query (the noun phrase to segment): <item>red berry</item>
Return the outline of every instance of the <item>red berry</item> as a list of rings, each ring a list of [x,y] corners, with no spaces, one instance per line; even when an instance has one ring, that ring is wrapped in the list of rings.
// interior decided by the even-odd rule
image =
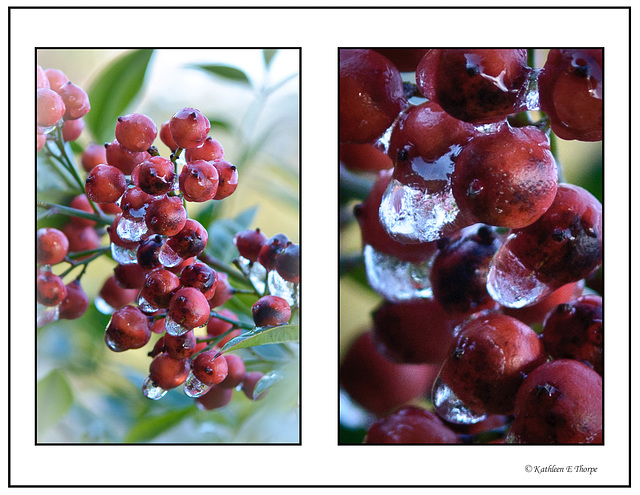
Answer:
[[[136,263],[130,263],[128,264],[120,264],[114,268],[114,277],[117,284],[124,289],[141,289],[145,283],[147,273],[149,273]]]
[[[44,88],[50,89],[50,84],[46,74],[43,68],[39,65],[37,65],[36,74],[37,72],[37,89]]]
[[[78,280],[75,280],[66,285],[66,295],[60,304],[59,313],[59,318],[71,320],[79,318],[86,313],[89,305],[89,299]]]
[[[339,156],[340,164],[352,171],[359,171],[376,172],[382,170],[391,169],[394,165],[392,160],[385,151],[374,145],[367,143],[362,144],[352,143],[344,143],[339,146]]]
[[[373,423],[368,429],[363,443],[368,444],[442,444],[461,443],[456,433],[443,423],[437,415],[427,410],[414,406],[404,406],[393,413]]]
[[[415,72],[416,69],[420,61],[429,50],[427,49],[413,49],[401,48],[399,49],[375,49],[375,51],[381,54],[390,60],[397,68],[401,72]]]
[[[234,288],[230,285],[227,274],[223,272],[218,272],[218,281],[216,286],[216,290],[214,296],[209,300],[209,304],[211,308],[216,308],[221,306],[227,302],[234,295]]]
[[[217,346],[221,348],[230,340],[238,335],[242,332],[238,329],[230,331],[233,327],[233,324],[219,318],[215,316],[211,316],[207,324],[207,334],[214,337],[218,337],[226,333],[226,336],[217,343]],[[225,308],[215,311],[220,315],[233,320],[238,320],[238,316],[233,312]]]
[[[49,82],[49,85],[52,90],[58,92],[62,85],[68,82],[68,78],[61,70],[57,69],[50,68],[45,70],[45,74]]]
[[[154,233],[171,237],[176,235],[184,228],[187,218],[187,214],[181,199],[176,196],[166,196],[166,195],[149,204],[145,216],[145,221],[150,231]]]
[[[90,104],[88,96],[84,90],[70,81],[68,81],[59,88],[58,93],[63,99],[66,110],[63,117],[66,120],[73,120],[81,118],[90,111]]]
[[[85,194],[81,194],[73,198],[69,204],[70,207],[76,209],[83,211],[87,213],[94,213],[94,211],[89,201],[89,200]],[[96,222],[93,220],[73,216],[71,219],[75,224],[85,226],[95,226]]]
[[[135,301],[138,295],[139,291],[138,289],[126,289],[121,287],[117,282],[114,276],[110,276],[104,283],[99,293],[99,295],[111,308],[116,309],[120,308]]]
[[[148,116],[137,113],[134,113],[118,117],[115,129],[115,138],[123,147],[132,152],[139,152],[146,151],[152,146],[157,134],[157,129],[155,124]]]
[[[136,177],[134,181],[142,190],[151,195],[157,196],[165,194],[172,190],[176,176],[174,164],[168,159],[158,156],[154,156],[138,165],[135,170]]]
[[[255,389],[259,381],[264,377],[264,373],[257,371],[253,371],[251,372],[247,372],[243,379],[242,388],[243,392],[247,398],[253,401],[263,399],[267,395],[268,391],[264,391],[258,395],[255,394]]]
[[[176,291],[170,301],[168,315],[174,322],[189,330],[200,327],[206,324],[209,318],[210,308],[207,300],[203,294],[197,289],[190,287],[186,287]]]
[[[300,253],[298,244],[290,243],[277,255],[275,268],[279,275],[285,280],[295,284],[299,283],[300,269]]]
[[[150,370],[149,378],[155,385],[165,390],[169,390],[182,384],[188,377],[190,369],[188,359],[177,359],[166,353],[162,353],[155,356],[150,365],[149,372]]]
[[[209,132],[210,128],[210,122],[201,112],[195,109],[186,107],[179,111],[170,119],[169,126],[171,135],[175,143],[181,148],[189,149],[190,148],[196,148],[204,143]]]
[[[56,306],[62,302],[66,296],[66,287],[61,277],[50,272],[46,271],[42,271],[37,275],[36,290],[37,301],[44,306]]]
[[[203,252],[206,246],[208,239],[208,234],[206,229],[198,222],[191,219],[187,219],[181,231],[166,241],[167,245],[181,257],[186,258],[197,256]]]
[[[63,261],[69,250],[69,242],[67,236],[60,230],[53,228],[40,228],[37,233],[36,254],[37,263],[41,265],[54,265]]]
[[[83,130],[85,126],[85,121],[81,118],[73,120],[65,121],[62,131],[63,140],[66,142],[74,141],[78,139]]]
[[[266,235],[257,228],[255,230],[250,229],[239,232],[235,235],[233,241],[240,255],[251,262],[256,262],[258,259],[258,255],[261,247],[268,239]]]
[[[233,389],[242,383],[246,373],[246,368],[243,359],[239,356],[231,354],[228,354],[224,356],[227,362],[228,372],[227,376],[219,385],[219,387]]]
[[[221,355],[216,357],[218,351],[215,349],[200,353],[193,361],[192,366],[192,371],[194,375],[198,380],[206,385],[216,385],[222,382],[228,375],[228,368],[227,361],[224,356]]]
[[[290,242],[286,234],[280,233],[275,235],[263,243],[258,254],[258,262],[264,266],[269,271],[275,269],[277,256],[281,253],[289,242]]]
[[[160,268],[149,272],[146,276],[145,282],[140,291],[140,296],[146,300],[150,305],[156,308],[168,308],[173,295],[181,286],[179,278],[171,272],[165,269]]]
[[[140,242],[137,248],[136,255],[138,264],[145,270],[151,270],[162,267],[162,264],[159,259],[159,253],[165,240],[159,235],[152,235],[140,241]]]
[[[189,359],[196,351],[197,341],[193,331],[189,331],[181,335],[176,336],[166,333],[163,337],[164,352],[165,352],[175,359]]]
[[[224,157],[224,151],[221,144],[217,140],[210,136],[208,136],[202,145],[196,148],[190,148],[185,151],[185,161],[190,162],[198,160],[213,161],[222,160]]]
[[[100,247],[100,237],[94,228],[90,226],[85,226],[79,225],[73,222],[70,222],[61,227],[62,232],[65,234],[69,242],[69,252],[77,252],[93,250]]]
[[[201,291],[206,298],[209,299],[214,295],[216,289],[218,278],[217,272],[203,262],[196,262],[184,268],[181,273],[180,280],[183,286],[193,287]]]
[[[93,143],[86,147],[82,153],[81,158],[81,162],[84,169],[87,172],[91,171],[94,167],[98,165],[107,163],[107,159],[105,146]]]
[[[162,125],[159,134],[161,141],[173,152],[177,151],[178,146],[173,139],[171,135],[170,129],[169,124],[170,126],[170,121],[165,121]]]
[[[108,165],[100,164],[93,168],[89,173],[86,179],[85,186],[86,196],[93,201],[99,203],[114,203],[120,198],[125,191],[127,186],[126,179],[124,173],[116,167]]]
[[[110,349],[115,352],[120,352],[131,349],[137,349],[142,347],[149,342],[151,335],[148,322],[148,318],[137,308],[133,306],[124,306],[114,312],[108,325],[105,334],[105,341]]]
[[[214,166],[217,169],[219,177],[218,187],[213,199],[220,200],[226,198],[235,192],[238,184],[238,172],[236,166],[224,160],[219,160],[212,162]]]
[[[213,386],[210,390],[200,397],[196,398],[196,403],[199,408],[205,410],[214,410],[226,406],[231,401],[233,394],[233,389],[227,388],[223,388],[219,386]]]
[[[147,151],[137,152],[132,152],[123,147],[117,140],[113,140],[112,142],[105,145],[106,153],[106,159],[107,163],[121,170],[126,175],[130,175],[136,166],[151,157]]]
[[[219,180],[219,173],[216,167],[210,162],[202,160],[188,163],[183,167],[179,177],[179,187],[187,201],[196,202],[202,202],[214,199],[218,188]]]
[[[57,124],[62,118],[65,112],[65,105],[61,96],[51,89],[43,88],[37,90],[37,123],[39,126],[48,127]]]
[[[287,323],[291,317],[291,309],[287,301],[279,296],[268,295],[262,297],[255,302],[251,309],[254,322],[257,327],[272,326],[282,325]]]

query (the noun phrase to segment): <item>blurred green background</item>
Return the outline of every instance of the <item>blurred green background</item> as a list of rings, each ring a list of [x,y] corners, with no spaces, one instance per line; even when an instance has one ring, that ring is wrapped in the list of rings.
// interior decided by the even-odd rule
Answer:
[[[182,107],[196,107],[211,120],[211,135],[223,144],[226,159],[238,167],[240,184],[233,195],[212,205],[189,204],[189,215],[210,222],[208,252],[229,263],[237,253],[230,239],[240,229],[258,227],[269,236],[283,231],[295,243],[299,242],[299,50],[165,49],[161,50],[37,50],[37,63],[44,68],[58,68],[90,95],[92,110],[85,119],[87,124],[77,143],[70,144],[79,166],[79,152],[91,142],[103,143],[113,140],[117,115],[135,112],[147,114],[159,127]],[[109,316],[99,313],[91,303],[88,313],[78,320],[54,322],[37,330],[37,430],[39,443],[95,442],[100,443],[142,442],[185,443],[194,442],[287,443],[299,441],[297,344],[267,346],[241,351],[249,369],[277,372],[279,380],[264,399],[253,403],[238,391],[229,405],[216,411],[200,411],[179,387],[157,402],[144,398],[139,388],[148,372],[150,359],[147,355],[158,336],[154,334],[150,343],[142,349],[118,353],[107,350],[103,338]],[[79,192],[56,176],[39,152],[37,184],[38,199],[66,204]],[[81,283],[92,301],[116,264],[107,255],[91,263]],[[240,295],[225,305],[251,324],[249,309],[253,299]],[[58,216],[38,219],[38,227],[58,224],[65,220]],[[158,138],[155,144],[163,157],[169,157],[169,151]]]

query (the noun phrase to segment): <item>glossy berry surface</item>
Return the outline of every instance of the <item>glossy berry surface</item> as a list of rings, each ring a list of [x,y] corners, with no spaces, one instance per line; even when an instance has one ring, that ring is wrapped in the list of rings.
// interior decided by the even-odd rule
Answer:
[[[396,67],[384,56],[372,50],[364,50],[340,49],[339,88],[340,113],[339,118],[339,142],[370,143],[378,139],[391,124],[400,111],[407,103],[402,84],[402,79]]]
[[[158,235],[152,235],[141,240],[136,250],[136,257],[138,265],[143,269],[149,271],[163,266],[159,259],[160,250],[164,242],[162,236]]]
[[[185,158],[186,162],[190,162],[198,160],[213,161],[222,160],[224,157],[224,150],[220,142],[209,135],[202,144],[196,148],[190,148],[185,151]]]
[[[254,322],[257,327],[274,326],[286,324],[291,317],[291,309],[288,302],[279,296],[268,295],[260,298],[252,306],[251,310]]]
[[[137,113],[133,113],[118,117],[115,129],[115,137],[121,145],[131,152],[138,152],[147,151],[153,143],[157,135],[157,129],[155,124],[148,116]]]
[[[290,241],[286,234],[280,233],[273,236],[263,243],[258,254],[258,262],[264,266],[269,271],[275,269],[277,257],[284,249]]]
[[[268,239],[266,235],[258,229],[248,229],[235,234],[233,241],[240,255],[251,262],[256,262],[258,259],[259,252],[262,246]]]
[[[518,111],[522,108],[521,95],[524,91],[528,76],[527,57],[526,49],[432,49],[423,57],[416,71],[416,80],[421,93],[428,99],[437,103],[448,113],[457,119],[478,124],[500,121],[505,119],[507,115]]]
[[[54,265],[63,261],[69,250],[69,242],[65,234],[60,230],[53,228],[42,228],[37,231],[36,250],[36,261],[41,265]]]
[[[192,219],[187,219],[184,224],[183,228],[176,234],[167,240],[167,245],[179,255],[184,258],[188,258],[199,255],[205,249],[208,239],[208,234],[205,228],[198,222]]]
[[[189,331],[181,335],[175,336],[167,333],[162,337],[163,341],[163,348],[165,352],[175,359],[188,359],[196,352],[197,344],[197,340],[193,331]]]
[[[95,143],[91,143],[84,149],[81,155],[81,162],[83,169],[87,172],[91,171],[94,167],[100,164],[106,164],[107,162],[106,151],[105,146]]]
[[[207,385],[215,385],[220,383],[228,376],[228,367],[226,358],[221,355],[216,357],[218,351],[214,349],[215,350],[206,351],[201,353],[193,360],[192,369],[194,376],[203,383]]]
[[[247,372],[243,380],[242,387],[243,392],[247,398],[254,401],[262,399],[267,395],[268,391],[261,392],[260,394],[256,394],[256,387],[259,381],[264,377],[264,373],[257,371],[253,371],[251,372]]]
[[[180,325],[190,330],[205,325],[209,318],[210,308],[207,300],[203,294],[198,290],[192,287],[184,287],[175,292],[170,302],[168,315],[174,321]]]
[[[602,377],[585,364],[570,359],[559,359],[544,364],[531,372],[527,377],[519,390],[515,399],[514,421],[507,437],[507,443],[546,444],[569,444],[602,443],[603,412],[602,393]]]
[[[189,374],[190,368],[190,363],[188,359],[177,359],[166,353],[161,353],[154,357],[149,368],[150,373],[149,377],[156,385],[166,390],[172,389],[184,383]]]
[[[237,167],[225,160],[218,160],[211,162],[218,172],[219,181],[217,189],[213,199],[220,200],[227,198],[237,190],[239,176],[238,174]]]
[[[414,406],[404,406],[393,413],[376,421],[368,429],[363,443],[368,444],[428,444],[459,443],[458,437],[437,415],[425,409]]]
[[[202,160],[188,163],[182,168],[179,178],[179,187],[184,196],[187,201],[198,202],[208,201],[214,199],[219,185],[219,173],[212,163]]]
[[[169,129],[174,142],[181,148],[189,149],[190,148],[196,148],[204,143],[209,132],[210,128],[210,122],[201,112],[193,108],[188,107],[176,112],[169,122]]]
[[[105,340],[109,348],[116,352],[120,352],[131,349],[137,349],[143,347],[150,340],[151,334],[147,318],[137,307],[131,306],[124,306],[114,312],[108,325],[105,334]]]
[[[99,295],[111,308],[116,309],[120,308],[134,302],[138,296],[139,290],[137,289],[128,289],[119,285],[114,275],[112,275],[105,280],[99,292]]]
[[[187,214],[182,201],[179,197],[166,195],[149,204],[145,214],[145,222],[151,232],[169,237],[174,236],[180,232],[185,226],[187,218]]]
[[[37,90],[37,125],[45,127],[53,126],[61,120],[65,112],[65,107],[63,99],[53,90],[45,88],[42,88]]]
[[[173,189],[174,183],[176,177],[174,164],[169,160],[160,156],[154,156],[136,166],[136,172],[137,184],[142,190],[151,195],[155,196],[159,196],[167,193]]]
[[[540,107],[550,118],[553,132],[563,139],[570,140],[576,139],[582,141],[598,141],[602,139],[603,123],[603,49],[551,49],[539,77],[540,99]]]
[[[550,151],[548,139],[544,133],[533,127],[515,128],[505,125],[496,132],[475,137],[461,152],[455,160],[455,168],[452,178],[452,192],[463,215],[471,221],[511,228],[520,228],[531,224],[543,215],[552,203],[555,197],[558,181],[556,163]]]
[[[180,278],[168,270],[160,268],[149,272],[146,276],[144,284],[141,289],[140,294],[150,305],[156,308],[168,308],[173,295],[181,286]]]
[[[196,262],[183,269],[180,275],[180,283],[184,286],[196,288],[202,292],[206,299],[211,299],[215,292],[217,284],[218,278],[217,272],[205,263],[200,262]]]
[[[381,54],[391,61],[397,68],[400,72],[415,72],[419,63],[429,50],[427,49],[413,49],[402,48],[398,49],[375,49],[375,51]]]
[[[444,363],[440,375],[443,382],[472,410],[478,413],[509,414],[513,411],[515,395],[523,380],[523,376],[544,362],[546,357],[539,337],[532,329],[515,319],[501,314],[494,313],[468,320],[456,330],[456,338],[449,351],[449,356]]]
[[[372,172],[389,169],[393,167],[393,163],[391,159],[384,150],[374,145],[367,143],[360,144],[358,143],[344,143],[339,145],[339,156],[340,164],[349,170],[354,171],[368,171]]]
[[[91,200],[98,203],[112,203],[118,200],[125,191],[127,185],[125,176],[123,172],[117,168],[106,164],[100,164],[92,169],[87,176],[85,183],[85,189],[87,197]]]
[[[603,322],[602,297],[594,295],[585,295],[569,303],[561,304],[549,312],[544,322],[542,337],[545,350],[553,359],[564,358],[578,360],[590,365],[596,372],[602,376],[604,371]]]
[[[294,243],[290,243],[277,255],[275,268],[279,275],[286,281],[297,284],[300,279],[300,255],[299,244]]]
[[[79,318],[85,314],[89,306],[89,299],[86,293],[82,287],[79,281],[75,280],[66,285],[66,296],[62,301],[59,308],[59,318],[64,319],[71,320]]]
[[[151,157],[147,151],[135,152],[129,150],[124,147],[115,139],[112,142],[105,144],[105,151],[107,163],[121,170],[126,175],[130,175],[136,166]]]
[[[61,277],[52,273],[44,270],[37,275],[36,284],[36,296],[38,303],[39,303],[45,306],[56,306],[62,302],[66,296],[66,287]]]
[[[497,304],[491,298],[486,288],[487,279],[490,263],[501,243],[499,237],[491,228],[484,225],[475,226],[464,229],[450,238],[441,238],[438,242],[438,252],[434,258],[431,266],[430,279],[433,296],[447,312],[462,314],[493,308]]]
[[[63,116],[64,120],[71,120],[78,119],[84,116],[89,112],[91,107],[87,93],[81,88],[70,81],[68,81],[58,89],[58,93],[61,97],[65,106],[65,112]]]
[[[220,387],[233,389],[242,383],[246,374],[246,368],[243,360],[240,356],[232,354],[226,354],[224,357],[227,362],[228,372],[227,376],[219,385]]]

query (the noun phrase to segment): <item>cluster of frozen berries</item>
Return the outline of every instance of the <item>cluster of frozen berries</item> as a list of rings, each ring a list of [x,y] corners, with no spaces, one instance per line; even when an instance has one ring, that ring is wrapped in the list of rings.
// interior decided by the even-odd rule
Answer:
[[[105,332],[106,346],[116,352],[142,348],[150,342],[153,333],[162,334],[149,354],[152,358],[148,376],[142,387],[145,396],[154,400],[163,397],[168,390],[184,384],[184,391],[206,409],[221,407],[229,402],[234,389],[241,386],[247,396],[254,400],[254,390],[263,373],[247,370],[240,356],[220,353],[223,346],[243,330],[254,327],[240,322],[237,315],[222,306],[235,294],[226,273],[215,270],[204,261],[208,235],[206,228],[188,215],[186,203],[225,199],[236,190],[239,178],[236,167],[224,159],[224,152],[220,142],[209,136],[210,121],[198,109],[184,108],[162,125],[159,133],[153,121],[146,115],[135,113],[119,117],[115,130],[115,139],[104,146],[91,145],[82,153],[82,165],[86,172],[85,193],[75,198],[69,206],[79,212],[92,213],[112,220],[107,230],[110,254],[117,265],[95,299],[99,311],[112,315]],[[60,230],[51,228],[39,229],[37,246],[39,269],[37,288],[39,305],[52,309],[42,323],[58,318],[79,317],[88,308],[88,300],[80,285],[80,276],[66,287],[62,276],[53,274],[51,267],[65,261],[75,267],[84,256],[100,256],[100,233],[93,219],[72,216],[70,222]],[[248,265],[263,263],[265,277],[276,271],[297,287],[299,280],[299,250],[283,233],[269,239],[257,229],[236,235],[241,260],[246,255]],[[251,309],[255,327],[286,325],[291,318],[290,301],[266,290],[266,286]],[[160,156],[153,144],[157,136],[173,151],[169,159]],[[82,293],[83,307],[66,302],[71,297],[79,300]],[[261,256],[252,261],[251,249],[256,249]]]
[[[59,69],[50,68],[45,70],[38,64],[37,69],[37,91],[36,98],[37,120],[37,151],[42,150],[46,144],[47,136],[60,125],[62,129],[63,141],[75,141],[80,135],[85,126],[83,118],[90,110],[89,98],[84,90],[69,80],[67,76]]]
[[[602,443],[603,299],[584,285],[602,265],[602,206],[596,198],[579,186],[562,183],[550,144],[550,132],[563,139],[591,141],[602,140],[603,51],[595,49],[551,49],[543,68],[530,68],[526,49],[426,49],[422,50],[340,50],[340,166],[354,174],[376,173],[376,179],[366,200],[354,209],[362,233],[364,262],[369,283],[385,300],[373,314],[373,329],[357,338],[341,362],[340,379],[344,390],[364,408],[381,418],[369,427],[366,443],[455,443],[489,428],[502,432],[497,441],[516,443]],[[429,409],[409,404],[427,396]]]

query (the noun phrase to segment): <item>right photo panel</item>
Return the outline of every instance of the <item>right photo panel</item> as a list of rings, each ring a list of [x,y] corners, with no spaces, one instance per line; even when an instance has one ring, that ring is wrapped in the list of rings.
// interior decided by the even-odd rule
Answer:
[[[604,338],[603,327],[603,48],[408,48],[339,47],[339,272],[339,444],[533,444],[604,444],[603,415]]]

